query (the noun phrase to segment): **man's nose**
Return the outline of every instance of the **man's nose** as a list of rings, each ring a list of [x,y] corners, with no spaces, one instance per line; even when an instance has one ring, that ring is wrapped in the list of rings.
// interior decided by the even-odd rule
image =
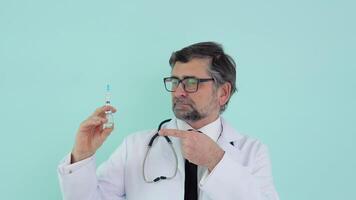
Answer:
[[[184,97],[187,96],[187,93],[184,89],[184,87],[183,83],[180,83],[177,87],[175,91],[173,92],[175,97],[179,97],[184,96]]]

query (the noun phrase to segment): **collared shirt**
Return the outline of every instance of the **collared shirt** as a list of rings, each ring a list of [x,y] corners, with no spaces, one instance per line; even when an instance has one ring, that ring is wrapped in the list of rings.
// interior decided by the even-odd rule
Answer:
[[[199,129],[197,130],[199,131],[211,138],[213,141],[217,142],[218,139],[222,131],[222,126],[220,117],[219,116],[216,120],[210,123]],[[200,189],[204,184],[209,175],[207,167],[199,166],[198,167],[198,173],[197,171],[198,177],[198,191],[199,197],[202,195]],[[179,130],[186,130],[193,129],[189,124],[182,120],[178,119],[177,120],[177,126]]]

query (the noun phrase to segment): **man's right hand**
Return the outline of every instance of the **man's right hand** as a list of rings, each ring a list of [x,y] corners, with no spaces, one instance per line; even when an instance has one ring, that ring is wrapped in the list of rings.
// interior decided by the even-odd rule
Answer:
[[[105,111],[111,110],[112,114],[116,112],[115,108],[111,106],[104,106],[97,109],[89,118],[82,122],[77,133],[76,137],[76,141],[71,154],[71,164],[85,159],[95,154],[96,150],[100,147],[112,131],[114,127],[108,128],[103,129],[103,124],[107,122],[105,115]]]

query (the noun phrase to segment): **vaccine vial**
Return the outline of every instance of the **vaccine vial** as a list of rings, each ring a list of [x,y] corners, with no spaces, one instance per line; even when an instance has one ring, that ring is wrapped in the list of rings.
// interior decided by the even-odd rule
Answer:
[[[106,119],[108,120],[103,126],[103,128],[112,128],[114,124],[113,114],[111,110],[107,111],[105,111]],[[111,105],[111,103],[110,98],[111,100],[110,86],[108,83],[106,89],[105,104],[106,106]]]

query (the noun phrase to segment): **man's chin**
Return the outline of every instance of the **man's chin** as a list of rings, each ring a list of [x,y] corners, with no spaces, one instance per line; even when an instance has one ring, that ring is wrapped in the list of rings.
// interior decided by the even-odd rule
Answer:
[[[190,114],[189,113],[190,111],[186,109],[180,109],[174,108],[173,111],[176,118],[181,119],[185,119],[186,116]]]
[[[189,113],[185,110],[178,109],[174,109],[174,113],[177,118],[183,117],[184,116],[188,114]]]
[[[174,114],[176,118],[184,121],[196,121],[200,119],[200,117],[193,112],[189,111],[184,111],[176,109],[174,109]]]

